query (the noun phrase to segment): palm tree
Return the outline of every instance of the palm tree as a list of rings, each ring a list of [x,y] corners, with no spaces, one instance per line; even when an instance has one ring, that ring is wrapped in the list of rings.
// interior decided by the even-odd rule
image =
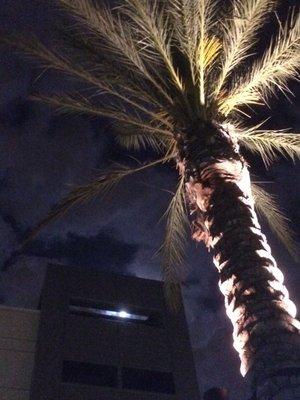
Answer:
[[[128,149],[152,148],[159,154],[155,161],[132,168],[119,165],[112,165],[95,180],[83,186],[74,188],[37,227],[34,232],[69,210],[73,206],[105,193],[127,176],[162,163],[169,163],[177,169],[179,178],[178,186],[167,212],[166,236],[161,250],[167,287],[171,293],[179,279],[189,227],[194,241],[203,241],[210,250],[219,273],[219,286],[225,297],[226,312],[232,322],[234,346],[241,358],[241,374],[250,376],[258,399],[294,399],[300,397],[300,350],[299,323],[296,319],[296,309],[283,283],[283,274],[277,266],[258,221],[256,211],[262,213],[289,250],[293,252],[293,239],[289,231],[286,219],[278,208],[274,199],[262,187],[250,182],[249,166],[243,155],[245,149],[261,156],[267,167],[279,156],[295,158],[300,155],[299,135],[282,130],[263,129],[263,123],[248,126],[252,108],[267,105],[269,97],[274,97],[278,91],[288,95],[287,80],[296,78],[300,63],[300,21],[294,9],[284,24],[278,21],[278,32],[264,52],[255,58],[253,50],[259,42],[259,31],[276,5],[276,0],[232,0],[228,6],[220,6],[217,0],[125,0],[113,9],[102,7],[92,0],[58,0],[73,22],[61,36],[63,40],[51,50],[36,40],[23,40],[21,45],[30,54],[41,59],[45,65],[77,79],[85,84],[81,92],[48,96],[33,96],[66,112],[74,112],[109,118],[114,122],[114,133],[119,143]]]

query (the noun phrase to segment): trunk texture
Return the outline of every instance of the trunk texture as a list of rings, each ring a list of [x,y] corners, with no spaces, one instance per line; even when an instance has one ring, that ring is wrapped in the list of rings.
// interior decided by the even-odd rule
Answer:
[[[215,264],[219,272],[219,287],[225,298],[226,312],[233,325],[233,346],[238,351],[241,361],[241,372],[243,376],[247,375],[251,380],[255,394],[253,398],[261,400],[290,400],[300,399],[300,324],[296,318],[296,307],[289,297],[288,292],[283,283],[283,275],[271,254],[270,248],[258,222],[254,208],[248,167],[239,153],[238,145],[225,129],[215,124],[205,127],[207,137],[205,141],[197,139],[192,130],[179,142],[181,170],[186,176],[186,190],[190,206],[194,240],[204,240],[208,248],[212,250]]]

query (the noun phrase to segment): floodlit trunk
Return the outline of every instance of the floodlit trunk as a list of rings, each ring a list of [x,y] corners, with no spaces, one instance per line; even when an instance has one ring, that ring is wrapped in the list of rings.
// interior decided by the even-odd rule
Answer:
[[[239,153],[238,146],[227,132],[220,127],[214,133],[215,127],[207,127],[213,131],[205,143],[197,143],[197,139],[186,138],[182,147],[182,170],[186,175],[186,188],[192,216],[193,236],[194,240],[204,240],[208,248],[212,250],[215,264],[219,272],[219,286],[225,298],[226,312],[233,325],[233,346],[238,351],[241,361],[241,372],[243,376],[247,375],[251,380],[257,400],[290,400],[300,399],[300,346],[299,323],[296,319],[296,307],[289,297],[288,292],[283,283],[283,274],[277,266],[265,237],[258,222],[254,208],[248,167]],[[206,149],[190,153],[192,143],[194,149]]]

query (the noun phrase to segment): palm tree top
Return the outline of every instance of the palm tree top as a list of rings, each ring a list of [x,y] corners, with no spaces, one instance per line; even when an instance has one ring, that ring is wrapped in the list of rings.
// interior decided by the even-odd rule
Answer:
[[[258,34],[260,29],[267,20],[268,14],[275,9],[276,1],[264,0],[233,0],[226,9],[220,8],[217,0],[174,0],[170,1],[136,0],[124,0],[121,6],[110,9],[102,7],[92,0],[57,0],[78,22],[69,29],[68,38],[56,52],[49,50],[36,42],[31,43],[31,51],[51,66],[75,77],[96,89],[95,103],[89,98],[76,96],[76,104],[72,96],[55,99],[57,104],[64,99],[62,106],[73,106],[74,110],[99,115],[104,115],[123,122],[125,108],[129,125],[140,127],[137,121],[144,122],[153,133],[172,135],[175,129],[182,129],[194,122],[201,120],[213,120],[235,122],[238,115],[245,112],[245,106],[265,104],[276,89],[288,94],[287,80],[296,78],[299,66],[299,53],[300,19],[295,10],[291,12],[287,22],[283,25],[279,23],[277,35],[271,39],[269,45],[263,55],[251,61],[247,60],[253,53],[253,48],[259,39]],[[112,102],[107,105],[106,98],[111,98]],[[106,99],[101,104],[100,97]]]
[[[86,88],[80,93],[60,93],[50,96],[38,95],[34,96],[64,112],[74,112],[111,118],[114,122],[114,133],[119,143],[128,149],[153,148],[160,156],[156,161],[132,169],[118,165],[106,171],[94,181],[82,187],[77,187],[40,223],[35,232],[51,220],[55,219],[74,205],[86,201],[95,196],[104,193],[123,178],[148,167],[168,162],[175,163],[179,169],[178,156],[178,142],[187,135],[197,137],[204,145],[196,151],[206,151],[205,144],[215,141],[213,127],[218,126],[238,145],[260,155],[268,167],[280,154],[294,159],[300,155],[300,144],[299,135],[282,130],[265,130],[262,123],[251,127],[248,122],[253,107],[267,105],[268,99],[280,92],[289,95],[288,80],[297,79],[300,63],[300,18],[295,9],[291,11],[285,24],[278,21],[278,30],[261,56],[254,57],[253,52],[260,39],[259,32],[271,13],[276,10],[276,0],[233,0],[224,8],[215,0],[125,0],[113,8],[104,7],[94,0],[57,0],[74,21],[62,36],[62,43],[50,49],[36,40],[23,40],[22,46],[30,54],[41,59],[45,65],[68,75],[86,84]],[[182,263],[185,235],[181,227],[186,225],[184,198],[184,176],[181,176],[178,188],[168,210],[167,231],[164,247],[167,270]],[[277,207],[275,200],[259,187],[253,186],[254,196],[257,200],[257,208],[266,216],[274,230],[291,250],[292,244],[285,217]]]

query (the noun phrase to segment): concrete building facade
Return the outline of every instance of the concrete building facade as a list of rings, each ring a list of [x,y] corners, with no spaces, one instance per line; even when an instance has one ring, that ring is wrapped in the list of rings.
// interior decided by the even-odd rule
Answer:
[[[36,310],[19,309],[1,306],[0,309],[0,400],[29,400],[31,381],[34,362],[37,334],[39,325],[40,312]]]

